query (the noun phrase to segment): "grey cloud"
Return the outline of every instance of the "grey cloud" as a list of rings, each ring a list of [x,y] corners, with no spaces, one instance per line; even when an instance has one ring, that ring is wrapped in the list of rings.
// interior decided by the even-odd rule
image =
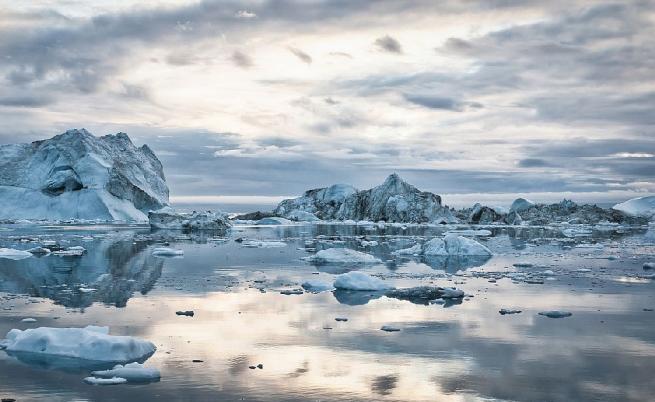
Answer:
[[[376,39],[374,43],[379,49],[387,52],[392,53],[400,54],[403,52],[402,47],[399,41],[388,35],[384,36]]]
[[[238,50],[233,52],[231,58],[235,65],[242,68],[248,68],[252,66],[253,64],[252,58],[246,54]]]
[[[526,159],[521,159],[518,163],[519,168],[520,167],[527,168],[544,167],[548,167],[553,166],[553,164],[544,159],[536,158],[524,158]]]
[[[312,57],[303,51],[297,48],[292,47],[288,47],[288,50],[293,54],[300,60],[305,63],[310,64],[313,62]]]
[[[477,102],[465,102],[454,99],[453,98],[427,95],[405,94],[404,97],[407,101],[431,109],[440,109],[461,112],[468,108],[477,109],[481,108],[484,106]]]
[[[20,95],[0,96],[0,106],[16,107],[37,108],[49,105],[55,101],[49,96],[45,94],[41,96],[33,95]]]

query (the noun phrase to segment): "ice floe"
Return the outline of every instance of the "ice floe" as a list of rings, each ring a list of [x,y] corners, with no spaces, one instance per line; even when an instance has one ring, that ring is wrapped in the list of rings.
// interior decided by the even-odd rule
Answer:
[[[395,288],[392,285],[382,280],[361,272],[353,271],[344,274],[338,275],[335,280],[333,285],[336,289],[362,291],[381,291]]]
[[[32,253],[26,251],[9,248],[0,248],[0,258],[8,259],[13,260],[20,260],[32,257]]]
[[[111,370],[93,371],[92,376],[103,378],[112,378],[117,377],[125,379],[128,382],[148,382],[160,380],[161,375],[158,369],[147,367],[140,363],[136,362],[123,365],[115,365]]]
[[[381,260],[369,254],[346,248],[328,248],[330,249],[320,250],[314,255],[303,258],[307,261],[318,264],[342,264],[346,263],[359,264],[368,264],[381,263]]]

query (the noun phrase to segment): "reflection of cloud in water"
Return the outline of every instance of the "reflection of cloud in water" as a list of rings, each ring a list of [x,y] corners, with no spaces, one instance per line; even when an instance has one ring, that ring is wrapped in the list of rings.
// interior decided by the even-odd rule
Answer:
[[[390,395],[395,387],[398,381],[398,375],[383,375],[373,378],[371,385],[371,390],[375,393],[381,395]]]

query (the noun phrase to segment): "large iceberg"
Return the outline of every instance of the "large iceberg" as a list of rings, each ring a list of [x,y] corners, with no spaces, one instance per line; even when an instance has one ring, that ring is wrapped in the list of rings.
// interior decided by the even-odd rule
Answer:
[[[13,329],[8,332],[6,338],[0,342],[0,347],[9,352],[20,352],[80,359],[91,361],[125,363],[145,359],[156,351],[155,345],[148,341],[129,336],[119,336],[109,335],[108,327],[88,326],[84,328],[62,328],[42,327],[23,330]]]
[[[3,206],[0,210],[0,219],[86,219],[147,221],[147,211],[159,209],[168,204],[169,191],[165,181],[162,165],[148,145],[136,147],[125,133],[95,137],[85,129],[67,131],[50,139],[23,144],[0,145],[0,202]]]
[[[631,199],[622,203],[617,204],[612,207],[612,209],[619,211],[631,216],[642,217],[651,220],[655,219],[655,196],[646,196]]]
[[[309,190],[300,198],[282,201],[275,210],[275,214],[282,216],[287,216],[298,210],[309,212],[324,220],[339,220],[400,222],[415,223],[448,223],[457,221],[450,210],[441,204],[441,197],[433,193],[421,191],[406,182],[398,175],[394,173],[388,177],[383,184],[368,190],[359,191],[353,187],[341,184],[321,189]]]
[[[170,229],[190,231],[197,231],[201,230],[214,231],[225,231],[232,226],[227,215],[221,212],[214,213],[210,211],[204,212],[198,212],[194,211],[189,214],[178,213],[169,207],[165,207],[157,211],[149,211],[148,218],[150,224],[153,229]]]

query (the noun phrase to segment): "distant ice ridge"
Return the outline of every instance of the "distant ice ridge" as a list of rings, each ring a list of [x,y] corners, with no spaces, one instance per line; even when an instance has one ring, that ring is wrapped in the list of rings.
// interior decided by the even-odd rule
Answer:
[[[379,291],[392,289],[395,287],[379,279],[361,272],[353,271],[344,274],[338,275],[333,284],[334,288],[343,290],[366,291]]]
[[[155,345],[148,341],[129,336],[119,336],[109,335],[109,327],[88,326],[83,328],[60,328],[42,327],[23,330],[13,329],[8,332],[6,338],[0,342],[0,348],[4,349],[9,352],[24,352],[73,358],[95,361],[123,363],[131,362],[147,358],[156,351]]]
[[[406,182],[396,174],[391,174],[381,185],[368,190],[360,191],[349,185],[337,184],[329,187],[305,191],[302,197],[282,201],[273,212],[277,215],[287,217],[299,217],[299,211],[310,213],[322,220],[339,220],[400,222],[415,223],[451,223],[457,221],[450,210],[441,204],[441,197],[429,192],[423,192]]]
[[[67,131],[50,139],[24,144],[0,145],[0,219],[27,219],[60,220],[73,219],[98,220],[148,221],[146,215],[149,210],[157,210],[168,204],[169,191],[165,181],[162,165],[148,145],[136,147],[125,133],[95,137],[84,129]]]
[[[148,214],[148,219],[151,227],[155,229],[170,229],[190,231],[219,231],[223,232],[232,227],[227,215],[219,211],[215,213],[210,211],[204,212],[198,212],[194,211],[190,214],[179,213],[169,207],[165,207],[157,211],[150,211]]]
[[[620,211],[629,215],[646,218],[651,221],[655,220],[655,196],[646,196],[631,199],[622,203],[617,204],[612,207],[612,209]]]

